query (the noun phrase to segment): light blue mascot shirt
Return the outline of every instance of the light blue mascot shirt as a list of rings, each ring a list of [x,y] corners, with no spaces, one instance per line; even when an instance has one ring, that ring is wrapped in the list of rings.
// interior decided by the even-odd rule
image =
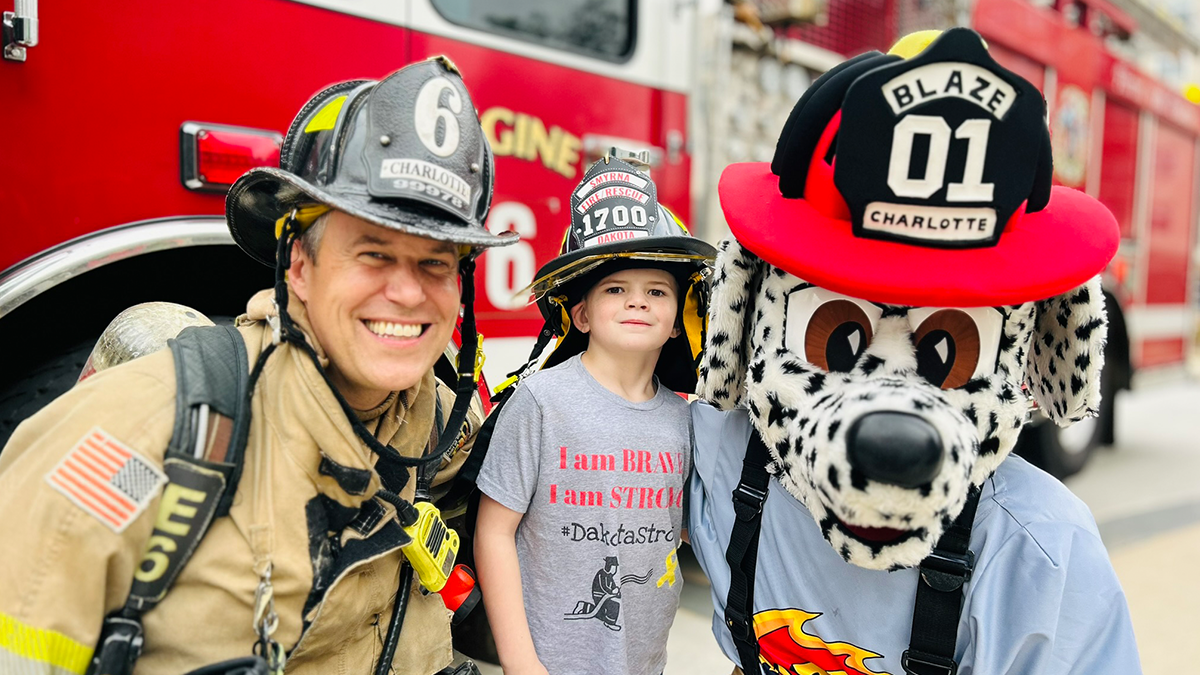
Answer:
[[[965,601],[959,624],[956,653],[960,675],[1068,675],[1135,674],[1141,671],[1126,601],[1088,508],[1055,479],[1013,455],[983,485],[969,548],[977,555],[974,576],[965,586]],[[848,675],[903,674],[901,655],[908,648],[918,577],[916,568],[890,572],[863,569],[844,562],[823,538],[811,514],[773,478],[764,507],[755,581],[754,609],[760,628],[760,652],[772,660],[781,673],[844,672]],[[743,409],[724,413],[700,401],[692,404],[695,444],[687,513],[690,543],[712,585],[714,634],[727,657],[738,664],[738,654],[723,621],[730,576],[725,557],[734,518],[730,495],[738,482],[751,424]]]

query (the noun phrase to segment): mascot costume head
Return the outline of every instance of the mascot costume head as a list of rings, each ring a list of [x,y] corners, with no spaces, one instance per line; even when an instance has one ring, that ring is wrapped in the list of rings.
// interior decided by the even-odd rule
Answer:
[[[724,172],[718,190],[732,236],[721,244],[712,290],[708,339],[697,394],[721,409],[746,408],[770,454],[770,472],[815,518],[825,539],[846,562],[871,570],[916,566],[927,557],[969,497],[1009,454],[1031,409],[1030,397],[1060,426],[1097,413],[1106,328],[1099,274],[1117,250],[1119,229],[1109,211],[1082,192],[1051,186],[1052,166],[1045,102],[1036,88],[995,63],[978,34],[966,29],[909,36],[888,54],[866,53],[827,72],[799,99],[783,130],[772,162],[735,164]]]

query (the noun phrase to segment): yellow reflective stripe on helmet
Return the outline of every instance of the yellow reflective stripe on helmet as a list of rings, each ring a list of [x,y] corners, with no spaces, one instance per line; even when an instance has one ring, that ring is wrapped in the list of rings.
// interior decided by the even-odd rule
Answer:
[[[281,236],[284,226],[289,218],[294,218],[300,223],[300,231],[302,232],[312,225],[319,217],[332,210],[332,208],[323,204],[311,204],[296,208],[276,220],[275,225],[275,235],[277,239]]]
[[[73,673],[81,675],[86,671],[92,657],[93,649],[77,642],[56,631],[36,628],[0,612],[0,672],[9,673]]]
[[[703,337],[707,327],[707,314],[700,311],[700,297],[704,275],[698,272],[690,276],[690,284],[685,297],[683,324],[690,348],[693,362],[698,358],[703,347]]]
[[[686,224],[670,209],[660,203],[660,207],[666,214],[670,216],[672,220],[680,229],[686,235],[690,236],[690,231]]]
[[[332,130],[335,126],[339,114],[343,106],[347,99],[347,95],[342,95],[330,101],[316,113],[305,127],[304,132],[309,133],[328,130]]]

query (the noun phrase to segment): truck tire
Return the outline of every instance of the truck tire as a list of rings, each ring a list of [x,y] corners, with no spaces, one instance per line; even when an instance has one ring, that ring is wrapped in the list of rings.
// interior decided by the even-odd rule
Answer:
[[[72,387],[76,382],[99,337],[99,333],[60,350],[42,362],[34,365],[25,373],[17,375],[15,379],[0,386],[0,452],[19,424]],[[233,325],[233,316],[218,315],[209,317],[217,325]]]
[[[81,341],[39,364],[35,365],[22,376],[8,384],[0,392],[0,450],[5,445],[19,424],[59,396],[75,384],[96,340],[95,336]]]
[[[1062,479],[1077,473],[1084,467],[1097,447],[1114,442],[1114,400],[1116,393],[1114,369],[1106,367],[1101,374],[1101,403],[1098,417],[1082,420],[1065,429],[1059,427],[1040,413],[1035,413],[1035,418],[1023,431],[1014,450],[1018,454],[1057,478]]]

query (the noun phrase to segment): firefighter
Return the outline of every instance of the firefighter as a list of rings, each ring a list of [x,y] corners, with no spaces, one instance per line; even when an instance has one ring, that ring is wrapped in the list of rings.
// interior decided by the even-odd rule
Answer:
[[[126,672],[175,674],[233,659],[231,666],[290,673],[436,673],[451,664],[450,614],[438,593],[422,593],[424,574],[407,573],[415,501],[446,486],[469,452],[481,417],[478,406],[466,413],[462,367],[457,392],[435,379],[433,367],[452,337],[463,304],[464,350],[474,341],[471,307],[473,258],[488,247],[513,243],[515,234],[493,235],[483,227],[492,196],[493,160],[462,78],[452,63],[440,57],[406,67],[380,81],[357,80],[328,87],[303,106],[284,139],[280,168],[257,168],[240,177],[227,196],[227,220],[234,239],[253,259],[276,267],[276,287],[253,296],[237,323],[248,371],[245,447],[227,504],[206,512],[213,491],[186,482],[167,446],[192,440],[176,438],[183,410],[173,350],[160,351],[92,376],[20,426],[0,456],[0,533],[7,553],[0,565],[0,671],[40,673]],[[239,421],[216,416],[194,431],[199,460],[190,475],[210,478],[229,461],[211,448],[237,448]],[[120,663],[105,662],[98,641],[121,645]],[[166,580],[165,593],[140,595],[137,589]],[[473,361],[465,357],[468,386]]]

